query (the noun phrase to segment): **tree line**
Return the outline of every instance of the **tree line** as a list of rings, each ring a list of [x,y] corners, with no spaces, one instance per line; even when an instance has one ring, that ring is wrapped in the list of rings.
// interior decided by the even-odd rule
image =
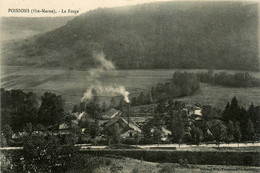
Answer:
[[[175,98],[192,95],[198,92],[200,88],[200,85],[198,77],[193,73],[184,72],[176,71],[173,75],[171,79],[170,79],[164,83],[159,83],[154,87],[152,87],[150,92],[144,93],[146,92],[140,92],[139,96],[131,98],[131,105],[134,106],[143,105],[152,103],[156,103],[161,100],[166,99]]]
[[[64,108],[64,101],[61,96],[55,94],[50,92],[45,92],[43,96],[41,96],[41,102],[39,103],[38,99],[35,93],[31,92],[25,93],[21,90],[11,90],[9,91],[1,88],[1,127],[4,127],[6,125],[10,125],[14,132],[22,131],[24,127],[25,127],[27,123],[31,123],[33,125],[41,124],[45,126],[48,126],[56,124],[62,121],[62,120],[65,115]]]
[[[233,74],[228,74],[228,73],[224,71],[219,73],[214,73],[214,70],[209,70],[208,72],[202,73],[197,73],[197,76],[201,82],[205,82],[213,84],[221,85],[225,86],[240,87],[259,87],[260,85],[260,80],[252,76],[247,72],[237,72]]]

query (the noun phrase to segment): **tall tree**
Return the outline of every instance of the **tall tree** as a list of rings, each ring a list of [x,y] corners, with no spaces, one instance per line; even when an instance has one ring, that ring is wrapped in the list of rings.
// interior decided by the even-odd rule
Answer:
[[[64,103],[62,97],[53,93],[49,92],[45,92],[43,96],[42,97],[42,102],[38,112],[39,122],[44,125],[46,126],[53,125],[57,124],[61,122],[64,116],[64,112],[63,105]]]
[[[31,92],[27,93],[24,93],[24,92],[20,90],[16,90],[6,91],[3,88],[1,91],[1,100],[2,98],[1,102],[1,124],[3,125],[8,123],[15,132],[19,131],[23,131],[22,130],[26,123],[36,123],[36,118],[38,106],[38,102],[35,94]]]
[[[23,117],[27,120],[27,124],[28,123],[36,124],[37,122],[37,118],[38,104],[37,98],[35,93],[29,92],[26,96],[24,102],[22,110],[22,114],[26,117]]]
[[[254,129],[254,125],[250,119],[249,119],[247,123],[246,134],[246,139],[249,140],[254,140],[254,138],[253,138],[255,133]]]
[[[246,114],[246,118],[247,116],[249,120],[250,119],[253,123],[256,131],[258,131],[260,124],[260,120],[259,122],[260,118],[260,113],[259,113],[260,111],[259,106],[256,106],[256,108],[253,104],[252,102],[248,109]]]
[[[191,136],[193,140],[193,142],[195,142],[198,146],[200,144],[203,138],[203,134],[202,130],[198,127],[197,128],[194,124],[191,128]]]
[[[183,136],[185,131],[184,130],[184,124],[182,120],[181,116],[179,112],[175,111],[174,116],[173,114],[170,126],[170,129],[172,133],[173,140],[174,142],[179,144],[179,146],[182,141]]]
[[[228,102],[225,107],[224,111],[222,113],[222,118],[225,122],[229,122],[227,121],[231,120],[231,112],[230,103]]]
[[[236,121],[234,127],[234,138],[236,142],[237,140],[238,143],[238,147],[239,145],[239,141],[240,142],[242,137],[239,123],[240,122]]]
[[[231,106],[230,104],[231,108],[232,109],[236,109],[238,106],[238,102],[236,97],[233,97],[231,101]]]
[[[232,142],[234,139],[234,129],[235,131],[234,127],[234,123],[230,120],[227,125],[227,140],[228,142]]]
[[[227,138],[227,128],[222,121],[218,120],[215,120],[215,121],[212,127],[211,128],[211,132],[212,132],[214,137],[218,144],[219,146],[219,143],[226,140]]]

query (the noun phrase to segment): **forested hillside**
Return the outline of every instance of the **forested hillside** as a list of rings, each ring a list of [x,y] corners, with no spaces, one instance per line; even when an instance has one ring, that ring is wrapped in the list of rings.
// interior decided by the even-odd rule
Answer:
[[[125,7],[121,7],[109,9],[99,9],[91,11],[81,15],[70,21],[64,26],[46,34],[40,36],[33,40],[25,41],[25,43],[14,51],[4,55],[4,59],[3,63],[7,65],[24,65],[59,66],[78,68],[86,68],[94,66],[98,64],[92,56],[93,51],[103,51],[108,59],[113,61],[117,68],[125,69],[138,68],[150,69],[153,68],[207,68],[230,69],[259,70],[258,53],[258,8],[257,3],[250,4],[239,2],[161,2],[156,3]]]

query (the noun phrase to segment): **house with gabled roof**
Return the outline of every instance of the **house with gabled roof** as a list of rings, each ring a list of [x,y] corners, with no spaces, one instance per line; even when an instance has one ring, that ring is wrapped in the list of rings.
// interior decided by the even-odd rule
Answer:
[[[197,105],[192,105],[194,106],[188,106],[185,108],[184,109],[187,113],[187,114],[190,118],[191,119],[197,121],[203,120],[202,119],[202,115],[203,117],[202,112],[202,108]]]
[[[142,131],[138,125],[133,121],[129,118],[127,120],[124,118],[117,115],[108,121],[105,125],[105,129],[104,129],[106,134],[109,135],[113,135],[114,131],[114,130],[116,126],[117,125],[119,133],[120,133],[122,138],[133,138],[135,134],[141,135]]]

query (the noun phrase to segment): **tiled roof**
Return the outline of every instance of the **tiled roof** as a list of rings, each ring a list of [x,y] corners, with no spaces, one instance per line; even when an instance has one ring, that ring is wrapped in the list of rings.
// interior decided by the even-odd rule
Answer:
[[[132,129],[141,133],[142,131],[138,126],[136,123],[129,119],[129,124],[128,126],[128,121],[121,117],[116,118],[110,119],[106,125],[106,127],[108,127],[112,125],[117,122],[119,123],[123,123],[124,125],[123,127]]]

